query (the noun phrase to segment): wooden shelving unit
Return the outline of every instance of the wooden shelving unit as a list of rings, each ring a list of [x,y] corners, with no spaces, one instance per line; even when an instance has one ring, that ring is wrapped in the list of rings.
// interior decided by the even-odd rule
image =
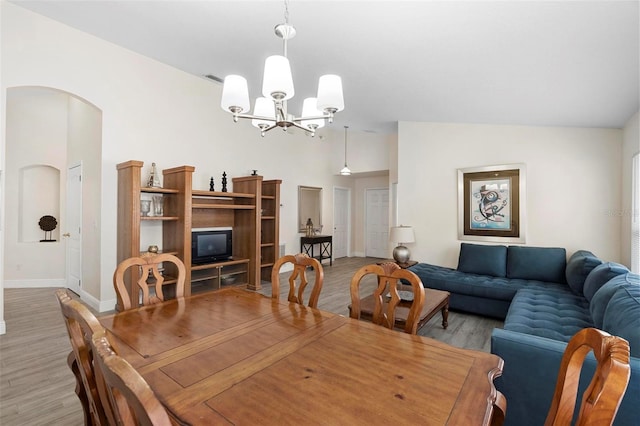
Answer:
[[[140,247],[140,226],[142,222],[160,222],[162,226],[162,252],[174,254],[182,260],[186,267],[185,295],[190,295],[193,288],[215,289],[230,285],[246,285],[249,289],[260,290],[260,280],[270,280],[271,267],[277,258],[279,245],[279,230],[280,180],[263,181],[262,176],[233,177],[233,192],[192,190],[192,177],[195,167],[183,166],[163,170],[163,188],[146,188],[141,185],[142,180],[141,171],[144,163],[140,161],[129,161],[117,165],[118,175],[118,229],[117,262],[140,254],[145,248]],[[229,227],[233,229],[233,259],[204,265],[191,265],[191,233],[193,228],[209,228],[213,227]],[[163,195],[163,216],[152,216],[142,217],[140,213],[141,194]],[[131,271],[125,280],[130,291],[130,283],[138,279],[136,271]],[[175,272],[167,265],[166,276],[176,276]],[[122,306],[119,299],[117,309]]]

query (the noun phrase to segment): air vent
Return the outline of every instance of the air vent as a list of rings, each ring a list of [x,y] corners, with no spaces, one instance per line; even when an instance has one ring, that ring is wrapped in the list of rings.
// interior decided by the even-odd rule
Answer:
[[[223,83],[224,81],[225,80],[217,76],[210,74],[206,74],[208,75],[204,75],[204,77],[211,80],[219,83]]]

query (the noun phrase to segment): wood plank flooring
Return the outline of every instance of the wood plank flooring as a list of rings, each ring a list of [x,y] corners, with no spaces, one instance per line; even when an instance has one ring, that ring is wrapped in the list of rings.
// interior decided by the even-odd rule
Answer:
[[[75,380],[66,363],[66,358],[71,348],[53,288],[36,289],[4,289],[6,333],[0,337],[0,424],[4,426],[23,425],[83,425],[82,408],[74,392]],[[489,351],[491,329],[503,326],[502,321],[450,311],[448,330],[442,329],[440,314],[436,316],[418,333],[459,347]],[[352,275],[360,266],[378,261],[372,258],[344,258],[334,261],[333,266],[324,265],[325,280],[318,308],[343,315],[348,315],[349,293],[349,283]],[[281,300],[286,300],[287,287],[286,274],[282,274]],[[271,295],[270,284],[266,283],[260,293]]]

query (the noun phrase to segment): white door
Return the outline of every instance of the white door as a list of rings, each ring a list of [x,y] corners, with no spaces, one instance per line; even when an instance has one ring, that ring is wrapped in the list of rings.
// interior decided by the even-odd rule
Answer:
[[[334,225],[332,246],[334,259],[348,256],[349,228],[350,189],[342,188],[334,188],[334,214],[333,221]]]
[[[82,214],[82,166],[78,165],[68,169],[67,180],[66,227],[63,236],[66,237],[66,273],[67,287],[79,295],[82,282],[81,234]]]
[[[388,241],[389,225],[389,189],[366,189],[366,229],[365,256],[372,257],[385,258],[389,256],[389,245]]]

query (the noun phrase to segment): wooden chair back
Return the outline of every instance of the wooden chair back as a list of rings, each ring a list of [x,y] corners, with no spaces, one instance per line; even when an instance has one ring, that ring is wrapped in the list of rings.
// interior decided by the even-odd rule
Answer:
[[[107,412],[110,424],[115,425],[123,425],[158,426],[171,425],[171,420],[165,408],[159,401],[145,380],[125,359],[117,355],[113,349],[105,332],[98,332],[93,335],[92,342],[92,348],[95,354],[96,376],[99,391],[103,401],[108,401],[108,406],[113,408]]]
[[[275,263],[272,269],[271,279],[272,285],[272,298],[279,300],[280,281],[279,277],[281,267],[288,263],[293,263],[293,269],[288,279],[289,285],[288,301],[304,305],[303,296],[304,291],[308,284],[306,273],[306,269],[309,267],[313,268],[315,275],[315,279],[309,299],[308,306],[313,308],[317,308],[319,297],[323,283],[324,275],[322,266],[318,260],[302,253],[294,255],[286,255],[278,259]]]
[[[421,312],[424,305],[425,296],[424,287],[419,277],[411,271],[401,268],[396,263],[390,262],[379,265],[375,264],[362,266],[353,277],[350,284],[351,302],[351,318],[360,319],[360,284],[367,275],[377,275],[377,287],[373,292],[375,303],[372,320],[376,324],[381,325],[394,330],[395,320],[395,310],[402,300],[397,288],[401,284],[400,280],[404,280],[410,284],[413,293],[413,297],[404,330],[408,334],[416,334]],[[388,295],[389,301],[384,300]]]
[[[104,328],[90,310],[80,302],[71,298],[65,289],[58,289],[55,294],[59,302],[72,347],[72,352],[68,358],[68,363],[76,378],[77,382],[76,393],[80,399],[83,406],[85,418],[85,424],[98,425],[108,425],[107,418],[99,396],[96,383],[91,345],[92,335],[98,332],[104,332]]]
[[[177,273],[175,289],[175,294],[176,298],[180,298],[184,297],[184,286],[186,273],[184,265],[180,259],[173,255],[169,254],[145,254],[140,257],[132,257],[125,260],[120,263],[115,270],[113,279],[116,292],[122,303],[122,309],[127,310],[133,308],[132,298],[139,298],[142,292],[142,305],[148,305],[158,303],[165,300],[163,289],[164,282],[168,278],[159,272],[159,266],[164,263],[174,264],[172,269]],[[125,274],[130,267],[139,267],[140,272],[137,281],[131,283],[131,295],[125,282]],[[154,286],[155,294],[150,294],[148,280],[151,274],[155,282]]]
[[[629,363],[630,351],[628,342],[620,337],[612,336],[605,332],[594,328],[586,328],[574,335],[567,345],[561,363],[554,395],[546,421],[544,426],[559,425],[570,425],[573,419],[576,401],[581,368],[586,355],[592,350],[597,361],[597,366],[591,382],[583,395],[576,425],[612,425],[621,401],[625,393],[630,376],[630,367]]]

